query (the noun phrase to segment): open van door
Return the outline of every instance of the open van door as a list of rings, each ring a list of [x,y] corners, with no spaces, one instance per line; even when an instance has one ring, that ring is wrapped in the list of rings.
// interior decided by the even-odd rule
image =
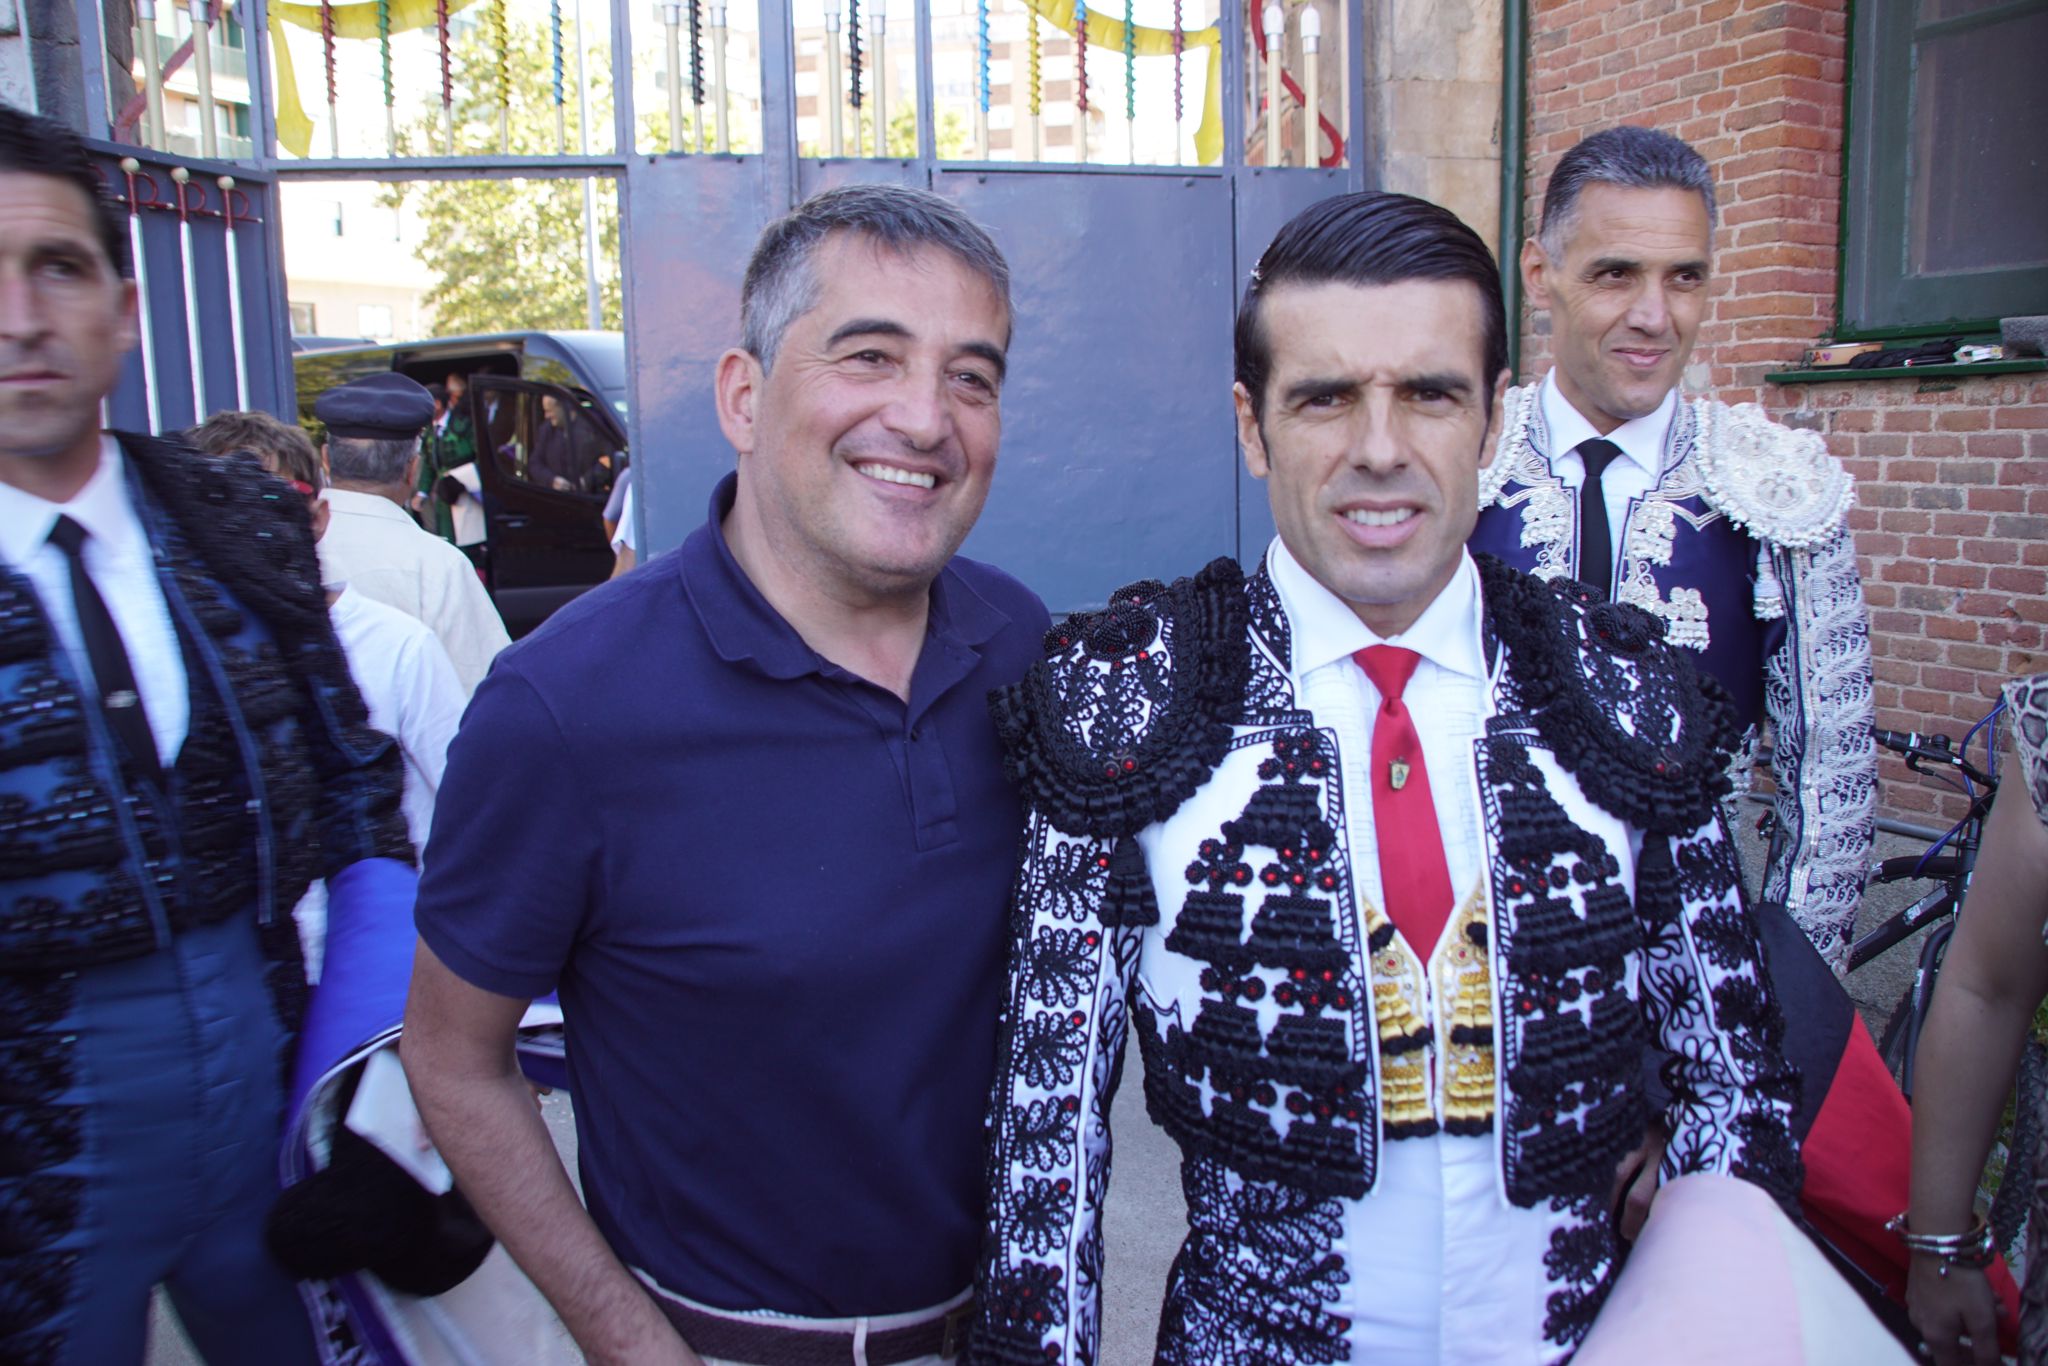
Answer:
[[[627,457],[624,433],[608,406],[580,388],[476,374],[467,391],[486,525],[485,575],[510,635],[521,637],[567,601],[609,577],[614,559],[601,516],[613,482],[623,473]]]

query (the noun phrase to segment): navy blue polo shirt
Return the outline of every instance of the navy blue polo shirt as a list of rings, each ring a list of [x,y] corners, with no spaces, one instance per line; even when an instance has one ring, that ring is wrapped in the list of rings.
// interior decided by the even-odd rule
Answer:
[[[617,1255],[670,1289],[714,1306],[830,1317],[901,1312],[941,1302],[970,1284],[983,1222],[982,1118],[990,1092],[1020,807],[1004,776],[985,697],[1036,661],[1048,614],[1033,592],[995,568],[956,557],[934,582],[927,637],[905,702],[822,659],[761,597],[730,554],[719,528],[735,485],[729,475],[713,496],[710,520],[674,552],[583,596],[499,657],[467,710],[440,789],[417,911],[418,932],[449,969],[481,989],[522,999],[560,989],[586,1202]]]

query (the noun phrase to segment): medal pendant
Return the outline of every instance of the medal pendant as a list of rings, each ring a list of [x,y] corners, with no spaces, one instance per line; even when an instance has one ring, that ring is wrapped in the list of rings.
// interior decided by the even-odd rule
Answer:
[[[1397,759],[1390,762],[1389,776],[1391,789],[1398,792],[1404,788],[1410,773],[1410,766],[1405,760]]]

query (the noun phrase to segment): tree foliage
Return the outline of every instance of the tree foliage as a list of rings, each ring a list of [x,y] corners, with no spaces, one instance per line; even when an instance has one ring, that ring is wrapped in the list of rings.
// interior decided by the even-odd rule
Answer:
[[[437,278],[424,299],[440,335],[530,329],[575,329],[587,326],[583,182],[578,178],[415,182],[393,186],[386,201],[415,213],[425,232],[417,256]],[[537,25],[511,23],[505,72],[507,141],[511,155],[548,155],[579,150],[573,56],[565,76],[561,141],[558,137],[548,34]],[[457,155],[500,155],[498,46],[486,24],[466,33],[455,49],[454,142]],[[598,178],[593,193],[602,327],[622,327],[617,194],[610,179]],[[448,151],[438,99],[399,132],[402,155],[443,155]],[[607,69],[590,82],[591,149],[610,150],[611,106]]]
[[[416,255],[436,278],[422,302],[432,311],[435,333],[444,336],[512,330],[561,330],[587,327],[583,180],[535,178],[511,180],[440,180],[394,184],[384,202],[415,214],[425,233]],[[559,126],[553,87],[549,34],[538,24],[509,22],[503,73],[491,24],[478,24],[458,39],[454,52],[453,154],[546,156],[581,149],[573,54],[566,69]],[[595,179],[596,262],[603,328],[622,327],[617,192],[610,178]],[[450,149],[437,92],[398,133],[401,155],[446,156]],[[609,151],[612,145],[612,108],[608,62],[589,66],[590,150]],[[916,155],[915,108],[899,101],[889,120],[889,155],[907,158]],[[957,111],[947,110],[935,130],[939,158],[960,158],[968,152],[969,132]],[[666,102],[640,116],[643,145],[667,146]],[[860,112],[864,145],[872,146],[873,106]],[[686,145],[694,146],[693,111],[685,106]],[[505,95],[504,142],[500,140],[500,91]],[[746,151],[736,128],[735,148]]]

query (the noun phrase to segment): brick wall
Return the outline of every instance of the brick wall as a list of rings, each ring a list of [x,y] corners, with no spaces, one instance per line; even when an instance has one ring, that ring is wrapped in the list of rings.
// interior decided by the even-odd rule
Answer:
[[[1827,336],[1834,321],[1847,37],[1845,0],[1531,0],[1526,231],[1534,234],[1546,178],[1562,153],[1585,134],[1622,121],[1661,127],[1687,139],[1714,165],[1721,208],[1708,313],[1684,381],[1688,389],[1736,401],[1761,401],[1779,419],[1822,432],[1859,481],[1853,525],[1871,606],[1879,725],[1959,734],[1987,709],[2001,681],[2048,664],[2048,375],[1767,385],[1764,374],[1796,366],[1805,347]],[[1884,811],[1922,822],[1955,806],[1887,757]],[[1548,366],[1548,318],[1533,313],[1523,319],[1525,377]]]

